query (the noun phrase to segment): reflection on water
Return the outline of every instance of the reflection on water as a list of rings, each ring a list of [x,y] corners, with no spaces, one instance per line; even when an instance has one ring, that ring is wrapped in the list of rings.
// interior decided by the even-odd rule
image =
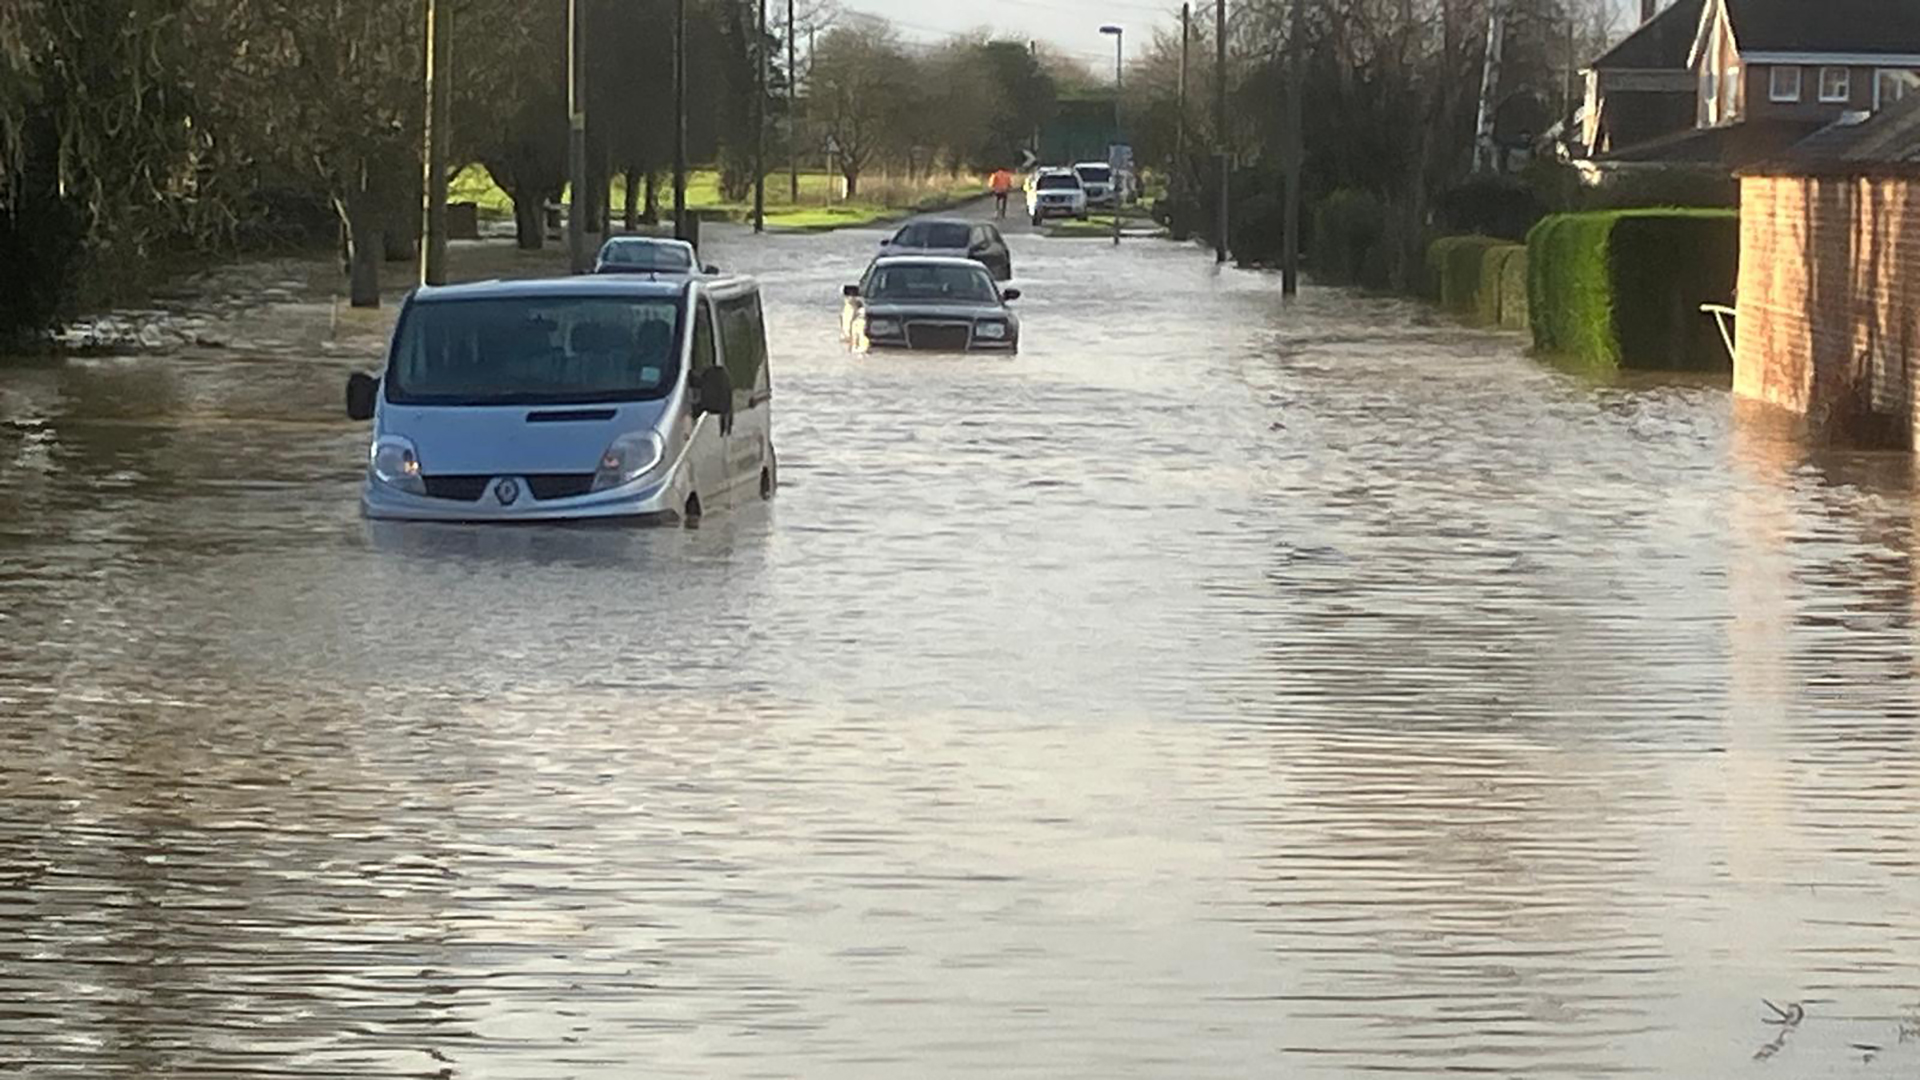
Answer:
[[[1698,383],[1590,384],[1529,363],[1512,340],[1454,329],[1407,305],[1316,291],[1284,309],[1263,277],[1215,274],[1201,252],[1014,238],[1028,349],[1017,361],[847,356],[835,343],[837,296],[876,238],[720,236],[720,257],[768,284],[785,489],[779,501],[687,530],[373,528],[354,512],[363,432],[335,419],[343,373],[378,354],[378,321],[339,327],[296,265],[268,273],[269,304],[218,303],[175,353],[0,372],[0,1068],[35,1076],[1209,1076],[1406,1074],[1907,1077],[1920,1070],[1920,784],[1910,481],[1902,459],[1818,456]]]

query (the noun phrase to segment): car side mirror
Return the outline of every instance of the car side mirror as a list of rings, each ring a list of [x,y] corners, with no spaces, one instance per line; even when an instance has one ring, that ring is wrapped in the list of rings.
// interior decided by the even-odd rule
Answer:
[[[1022,295],[1022,291],[1017,288],[1009,288],[1002,291],[1002,299],[1009,302],[1019,300]]]
[[[848,298],[857,298],[862,294],[859,286],[855,284],[850,284],[843,287],[843,295]]]
[[[695,378],[693,406],[695,416],[710,414],[729,417],[733,412],[733,387],[729,371],[723,366],[716,365],[701,370]]]
[[[346,411],[349,419],[356,421],[368,421],[374,419],[379,388],[378,380],[371,375],[361,372],[355,372],[349,376],[346,388]]]
[[[707,264],[702,267],[702,273],[706,275],[717,275],[721,273],[720,269],[715,265],[711,264]]]

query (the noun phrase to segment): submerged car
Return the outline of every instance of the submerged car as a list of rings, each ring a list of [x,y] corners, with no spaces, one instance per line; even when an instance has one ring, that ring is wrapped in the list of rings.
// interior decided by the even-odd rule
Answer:
[[[986,351],[1013,354],[1020,348],[1020,322],[1007,305],[1021,296],[1019,289],[1002,289],[983,265],[971,260],[939,257],[883,257],[874,263],[861,282],[844,288],[843,330],[850,345],[860,351],[900,349],[952,352]]]
[[[398,319],[384,373],[352,375],[347,388],[347,415],[374,422],[361,504],[368,518],[397,520],[516,522],[614,518],[693,520],[726,504],[774,494],[778,471],[771,433],[771,386],[759,288],[750,279],[659,279],[607,276],[425,288],[412,295]]]
[[[1013,273],[1010,252],[1003,236],[994,225],[953,219],[928,219],[907,223],[881,245],[887,255],[932,255],[969,259],[982,263],[1001,281],[1011,280]]]
[[[1039,226],[1048,218],[1069,217],[1085,220],[1089,215],[1088,196],[1082,181],[1074,169],[1044,169],[1029,178],[1027,189],[1028,213],[1034,225]]]
[[[693,275],[699,273],[716,274],[716,268],[699,264],[693,244],[682,240],[650,237],[624,236],[610,239],[602,246],[595,263],[594,274],[611,274]]]

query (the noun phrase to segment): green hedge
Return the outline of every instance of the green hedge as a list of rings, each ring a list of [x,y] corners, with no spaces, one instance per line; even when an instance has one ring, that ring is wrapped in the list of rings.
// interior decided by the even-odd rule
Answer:
[[[1530,310],[1528,284],[1528,248],[1515,244],[1506,253],[1501,268],[1498,287],[1499,305],[1498,325],[1505,329],[1525,331],[1530,328]]]
[[[1490,249],[1506,246],[1505,242],[1485,236],[1456,236],[1437,239],[1428,247],[1427,268],[1428,297],[1449,311],[1463,316],[1474,316],[1479,309],[1486,255]]]
[[[1316,278],[1326,284],[1356,285],[1372,289],[1385,289],[1388,284],[1388,208],[1378,197],[1366,192],[1342,188],[1328,195],[1315,207],[1309,257]]]
[[[1553,216],[1542,221],[1529,235],[1527,267],[1530,320],[1536,347],[1589,365],[1676,369],[1725,368],[1729,362],[1712,322],[1699,313],[1700,304],[1728,302],[1737,280],[1739,236],[1737,213],[1720,210],[1665,209],[1596,212]]]
[[[1510,263],[1519,262],[1519,273],[1524,274],[1526,248],[1485,236],[1442,237],[1430,244],[1427,255],[1426,295],[1450,312],[1483,325],[1511,325],[1509,309],[1517,309],[1519,318],[1524,319],[1524,304],[1514,304],[1502,294]]]

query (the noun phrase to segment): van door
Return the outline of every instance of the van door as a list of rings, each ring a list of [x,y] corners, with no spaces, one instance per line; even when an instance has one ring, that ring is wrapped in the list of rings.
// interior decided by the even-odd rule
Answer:
[[[709,413],[692,420],[686,467],[704,509],[716,508],[725,497],[727,485],[726,466],[727,450],[723,416]],[[703,293],[697,293],[694,302],[693,337],[689,370],[689,385],[697,386],[703,370],[723,362],[711,300]]]
[[[763,470],[771,470],[770,378],[767,361],[767,344],[760,296],[756,289],[720,302],[718,308],[724,354],[735,391],[735,414],[727,447],[729,482],[749,491],[757,490]]]

